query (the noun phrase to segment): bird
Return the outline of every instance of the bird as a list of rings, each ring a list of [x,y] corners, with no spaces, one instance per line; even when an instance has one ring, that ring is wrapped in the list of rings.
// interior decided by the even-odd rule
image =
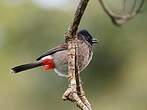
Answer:
[[[39,67],[43,67],[43,70],[54,70],[57,75],[63,77],[67,77],[68,65],[68,45],[65,41],[64,43],[58,45],[53,48],[50,49],[45,52],[41,55],[33,62],[25,64],[11,68],[11,72],[13,73],[17,73],[34,68]],[[92,35],[85,29],[81,30],[77,33],[78,53],[77,58],[78,58],[78,62],[79,70],[80,72],[84,70],[88,65],[92,59],[93,53],[93,44],[97,43],[99,41],[96,38],[92,37]]]

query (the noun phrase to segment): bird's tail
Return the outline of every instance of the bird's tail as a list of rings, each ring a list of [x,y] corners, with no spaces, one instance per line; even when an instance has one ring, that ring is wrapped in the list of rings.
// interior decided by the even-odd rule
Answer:
[[[18,66],[15,67],[11,69],[11,71],[12,73],[16,73],[27,70],[37,67],[42,66],[42,62],[39,61],[31,63]]]

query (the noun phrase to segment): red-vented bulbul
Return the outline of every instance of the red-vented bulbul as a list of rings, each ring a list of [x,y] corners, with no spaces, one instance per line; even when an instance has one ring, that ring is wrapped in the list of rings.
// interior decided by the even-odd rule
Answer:
[[[44,70],[49,70],[54,69],[54,71],[58,74],[56,75],[63,76],[67,76],[64,74],[67,74],[67,67],[68,61],[67,56],[68,48],[67,43],[63,43],[53,48],[48,50],[48,51],[44,53],[39,57],[37,58],[35,62],[22,65],[18,66],[15,67],[10,70],[14,73],[17,73],[26,70],[31,69],[33,68],[42,66]],[[97,41],[97,40],[93,38],[87,30],[82,30],[77,33],[78,43],[78,56],[77,54],[78,60],[79,70],[81,71],[86,68],[88,64],[89,64],[91,60],[93,55],[92,48],[93,44],[98,42]]]

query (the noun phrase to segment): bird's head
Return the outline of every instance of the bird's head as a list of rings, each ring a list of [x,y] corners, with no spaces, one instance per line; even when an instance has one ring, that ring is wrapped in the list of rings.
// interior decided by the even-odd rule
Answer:
[[[78,33],[79,40],[80,39],[85,40],[92,45],[92,44],[97,43],[98,43],[98,41],[95,37],[94,39],[91,34],[86,30],[80,30]]]

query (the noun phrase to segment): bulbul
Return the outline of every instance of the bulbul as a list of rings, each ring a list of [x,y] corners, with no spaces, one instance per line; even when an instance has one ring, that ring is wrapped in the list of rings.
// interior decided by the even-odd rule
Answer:
[[[68,56],[67,58],[68,51],[68,47],[67,43],[63,43],[51,49],[50,49],[37,58],[34,62],[18,66],[15,67],[10,70],[14,73],[17,73],[26,70],[31,69],[33,68],[42,66],[44,70],[50,70],[54,69],[58,76],[68,76],[66,75],[67,73]],[[78,60],[78,64],[80,72],[86,68],[90,62],[92,58],[93,54],[92,49],[94,43],[97,43],[97,39],[93,38],[91,34],[86,30],[82,30],[77,33],[78,45],[78,56],[77,54]]]

